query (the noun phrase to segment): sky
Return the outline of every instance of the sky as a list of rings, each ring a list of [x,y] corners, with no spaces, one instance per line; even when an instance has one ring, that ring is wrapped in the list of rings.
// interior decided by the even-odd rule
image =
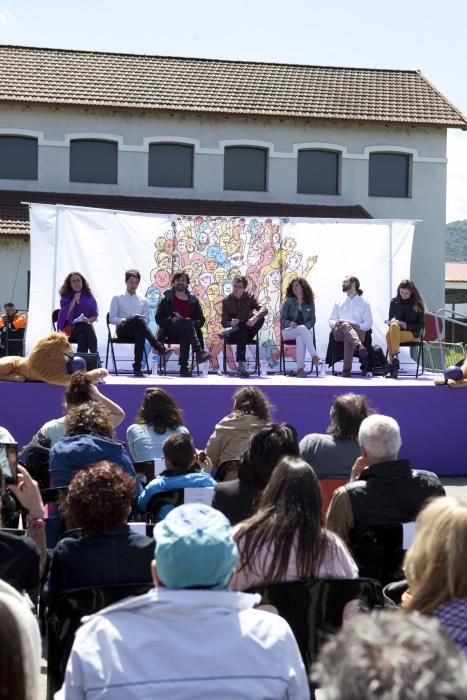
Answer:
[[[230,3],[220,0],[89,0],[0,0],[0,43],[4,44],[117,52],[340,66],[420,70],[457,108],[467,115],[467,0],[390,0],[327,0],[237,0]],[[447,222],[467,218],[467,132],[448,130],[448,146]]]

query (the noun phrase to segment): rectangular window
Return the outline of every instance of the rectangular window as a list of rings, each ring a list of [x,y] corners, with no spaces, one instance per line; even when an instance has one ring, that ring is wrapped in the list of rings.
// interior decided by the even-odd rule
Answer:
[[[409,197],[409,183],[410,155],[391,153],[370,153],[369,162],[369,196],[398,197]]]
[[[149,145],[148,175],[148,186],[183,188],[193,188],[193,147],[189,145],[164,143],[157,143]]]
[[[97,183],[108,184],[117,184],[118,152],[118,145],[116,142],[93,139],[79,139],[71,141],[70,146],[70,181],[75,182]]]
[[[297,192],[309,194],[323,194],[334,195],[338,194],[339,170],[339,152],[320,150],[299,150],[298,155]]]
[[[0,178],[7,179],[38,180],[38,141],[35,137],[9,136],[0,136]]]
[[[245,147],[226,147],[224,154],[224,190],[261,191],[266,191],[267,150],[261,148]]]

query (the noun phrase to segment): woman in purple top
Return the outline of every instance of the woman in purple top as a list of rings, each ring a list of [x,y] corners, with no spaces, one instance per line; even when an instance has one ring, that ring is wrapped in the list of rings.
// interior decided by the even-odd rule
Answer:
[[[70,272],[59,291],[60,297],[60,311],[57,323],[57,330],[67,332],[66,326],[71,323],[71,333],[69,337],[70,342],[78,344],[77,353],[97,352],[97,338],[92,324],[97,320],[98,310],[96,301],[92,294],[88,283],[80,272]]]

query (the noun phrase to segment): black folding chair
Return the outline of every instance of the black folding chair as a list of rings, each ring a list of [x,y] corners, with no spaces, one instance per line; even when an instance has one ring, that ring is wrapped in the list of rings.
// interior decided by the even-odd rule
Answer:
[[[109,349],[111,354],[114,374],[118,377],[117,363],[114,350],[114,345],[130,345],[134,346],[134,342],[126,339],[119,339],[116,335],[112,335],[109,318],[109,312],[106,315],[107,335],[108,334],[107,340],[105,368],[108,369]],[[147,370],[149,374],[149,370],[148,355],[144,346],[144,356]]]
[[[286,347],[296,347],[296,340],[284,340],[281,331],[280,344],[280,349],[279,372],[280,370],[285,377],[286,375],[286,355],[285,351]],[[313,325],[312,329],[313,339],[313,343],[316,348],[316,342],[315,329]],[[310,365],[311,363],[310,372],[314,368],[310,357]],[[316,367],[316,374],[318,377],[318,367]]]

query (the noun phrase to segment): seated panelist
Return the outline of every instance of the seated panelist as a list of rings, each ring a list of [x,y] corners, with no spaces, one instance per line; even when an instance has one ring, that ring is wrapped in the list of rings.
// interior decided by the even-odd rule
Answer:
[[[319,360],[313,338],[313,328],[316,322],[314,296],[312,289],[304,277],[297,277],[290,282],[286,291],[286,298],[281,309],[281,324],[283,340],[295,340],[297,353],[297,377],[306,377],[304,365],[306,351],[308,351],[313,364],[317,364]]]
[[[424,320],[425,304],[415,284],[411,280],[405,279],[399,283],[396,296],[390,302],[388,318],[388,330],[386,334],[389,361],[390,365],[388,376],[392,378],[397,378],[400,365],[398,356],[401,342],[417,341],[424,328]]]

